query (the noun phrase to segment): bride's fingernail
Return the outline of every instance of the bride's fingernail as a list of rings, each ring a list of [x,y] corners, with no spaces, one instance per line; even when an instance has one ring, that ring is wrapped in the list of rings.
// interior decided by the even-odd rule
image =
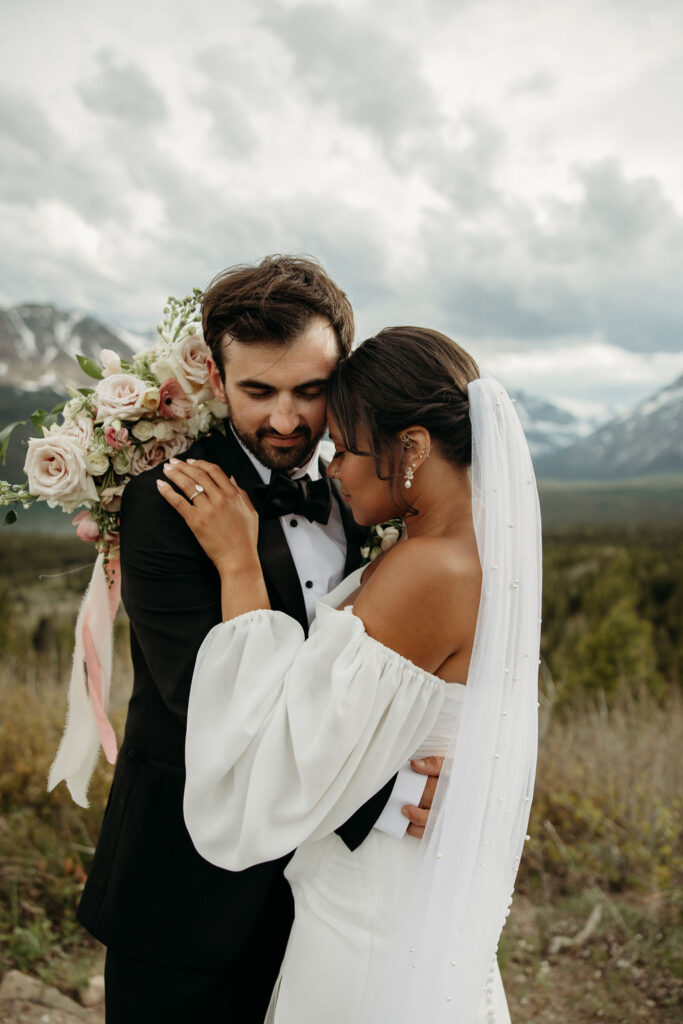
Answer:
[[[174,457],[172,457],[167,461],[172,465],[180,464],[178,463],[181,461]]]
[[[401,810],[402,815],[408,818],[410,817],[409,811],[408,811],[407,807],[403,807]]]
[[[156,480],[156,484],[159,489],[166,488],[169,486],[166,482],[161,480]]]
[[[163,472],[169,472],[172,467],[167,463],[165,463],[163,467]]]
[[[411,764],[414,768],[423,769],[425,768],[425,761],[420,759],[416,760],[412,760]]]
[[[194,464],[196,460],[188,458],[188,459],[185,460],[187,464]]]

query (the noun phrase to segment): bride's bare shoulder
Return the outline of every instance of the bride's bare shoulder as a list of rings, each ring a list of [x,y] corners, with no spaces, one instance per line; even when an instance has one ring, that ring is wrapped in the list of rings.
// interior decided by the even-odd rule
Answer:
[[[451,538],[433,537],[418,537],[399,543],[380,560],[363,586],[354,604],[354,612],[362,619],[369,634],[431,672],[461,644],[469,643],[476,621],[481,583],[481,572],[475,544]]]
[[[397,544],[365,572],[363,582],[377,590],[389,587],[393,591],[397,587],[412,593],[438,585],[446,591],[452,586],[467,585],[468,581],[479,587],[481,579],[481,570],[475,543],[457,538],[428,536],[408,539]]]

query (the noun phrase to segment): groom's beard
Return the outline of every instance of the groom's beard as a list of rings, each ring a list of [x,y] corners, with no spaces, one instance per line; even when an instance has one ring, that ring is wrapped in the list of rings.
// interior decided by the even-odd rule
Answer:
[[[228,415],[235,433],[246,449],[254,455],[262,465],[272,470],[286,472],[304,465],[309,461],[322,437],[322,432],[314,438],[310,428],[303,423],[293,433],[301,438],[294,444],[282,448],[272,443],[271,438],[279,436],[277,432],[265,427],[260,428],[254,432],[247,432],[231,417],[228,405]]]

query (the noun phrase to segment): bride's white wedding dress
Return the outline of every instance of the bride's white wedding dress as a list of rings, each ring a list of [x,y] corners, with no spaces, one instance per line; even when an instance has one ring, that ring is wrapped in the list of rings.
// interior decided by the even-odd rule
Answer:
[[[457,722],[466,687],[442,681],[370,638],[350,608],[336,610],[358,587],[361,570],[351,575],[318,604],[318,614],[307,643],[298,624],[280,613],[253,612],[215,627],[205,641],[197,660],[188,720],[186,822],[197,847],[208,860],[233,870],[298,849],[285,871],[295,897],[295,921],[266,1020],[268,1024],[376,1024],[372,1009],[409,900],[421,853],[420,842],[406,835],[401,841],[375,829],[353,853],[333,832],[410,758],[445,753]],[[474,1024],[509,1024],[510,1018],[498,968],[494,961]],[[444,997],[457,1001],[457,990]]]

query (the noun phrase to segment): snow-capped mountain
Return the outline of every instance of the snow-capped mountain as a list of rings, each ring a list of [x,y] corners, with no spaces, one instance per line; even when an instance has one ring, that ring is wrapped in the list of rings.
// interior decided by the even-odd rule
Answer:
[[[526,433],[538,477],[562,479],[617,479],[683,470],[683,376],[631,411],[595,429],[595,424],[555,404],[522,391],[511,392]],[[65,397],[64,384],[80,387],[93,384],[79,368],[74,357],[77,353],[98,360],[102,348],[111,348],[127,359],[133,352],[153,344],[155,333],[135,335],[113,328],[91,316],[77,312],[66,312],[46,304],[27,304],[0,309],[0,428],[13,420],[26,419],[38,404],[49,409]]]
[[[632,412],[612,420],[587,437],[556,453],[539,456],[535,461],[536,474],[540,477],[563,479],[621,479],[667,473],[683,473],[683,376],[638,405]]]
[[[77,353],[97,360],[103,347],[113,349],[126,359],[136,350],[152,342],[148,339],[109,327],[91,316],[75,311],[65,312],[46,304],[25,304],[20,306],[0,308],[0,382],[22,391],[43,390],[55,387],[62,391],[65,383],[83,387],[88,378],[81,372],[75,359]]]
[[[574,443],[594,430],[596,425],[594,421],[579,418],[569,411],[536,396],[530,395],[522,391],[510,392],[516,403],[516,408],[524,429],[531,454],[534,459],[546,454],[558,451]]]

